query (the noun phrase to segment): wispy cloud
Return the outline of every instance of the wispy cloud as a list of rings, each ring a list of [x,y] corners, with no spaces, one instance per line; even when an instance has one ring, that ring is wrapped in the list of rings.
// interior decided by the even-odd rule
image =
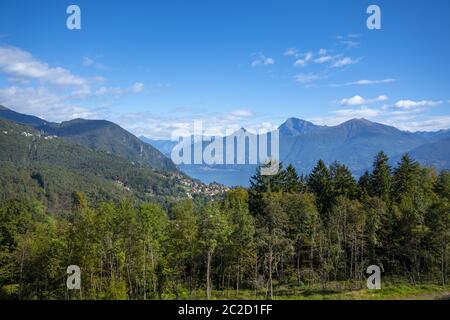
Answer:
[[[253,56],[255,56],[255,57],[251,64],[252,67],[267,66],[273,65],[275,62],[275,60],[273,58],[267,57],[264,55],[260,53]]]
[[[314,62],[318,64],[323,64],[329,62],[333,60],[333,57],[329,55],[325,55],[321,56],[315,59]]]
[[[339,68],[344,67],[350,65],[356,64],[362,59],[360,58],[356,58],[356,59],[348,57],[344,57],[336,59],[335,59],[333,63],[331,65],[332,68]]]
[[[16,47],[4,45],[0,45],[0,74],[5,76],[11,84],[0,89],[0,104],[10,107],[18,111],[40,116],[51,121],[61,121],[79,117],[88,118],[98,117],[98,107],[86,107],[82,105],[92,106],[94,100],[96,105],[104,105],[103,99],[115,99],[126,94],[137,94],[143,92],[146,86],[141,82],[137,82],[125,88],[106,86],[107,79],[101,76],[88,78],[76,75],[69,70],[59,66],[51,66],[46,62],[36,58],[31,53]],[[87,66],[94,66],[97,62],[85,57],[83,64]]]
[[[366,105],[376,102],[387,101],[387,96],[381,95],[373,99],[366,99],[360,96],[356,96],[346,99],[339,100],[339,104],[347,106],[348,108],[331,111],[329,116],[310,118],[309,120],[319,124],[331,125],[335,125],[354,118],[362,118],[381,123],[394,126],[402,130],[415,131],[433,131],[450,128],[450,117],[446,115],[430,116],[427,113],[429,107],[436,107],[445,103],[440,100],[421,100],[417,101],[411,100],[400,100],[393,104],[385,104],[379,107],[369,107]]]
[[[133,84],[132,89],[131,87],[132,92],[136,93],[140,93],[144,91],[145,87],[145,85],[144,84],[140,82],[137,82]]]
[[[284,53],[285,56],[296,56],[298,54],[298,50],[294,48],[287,48]]]
[[[436,131],[444,129],[450,129],[450,116],[434,116],[430,117],[426,117],[422,119],[410,118],[386,118],[383,122],[387,124],[391,125],[403,130],[407,130],[412,132],[421,131]]]
[[[360,43],[361,42],[357,41],[360,37],[360,35],[356,34],[350,34],[343,36],[341,35],[336,37],[336,40],[337,38],[339,44],[343,45],[347,48],[345,49],[355,49],[360,47]]]
[[[372,118],[380,115],[381,111],[377,109],[370,108],[364,107],[359,108],[361,109],[342,109],[333,111],[332,113],[338,116],[346,118]]]
[[[336,87],[346,86],[361,85],[368,85],[385,84],[392,83],[396,81],[396,79],[390,78],[386,78],[388,79],[374,80],[359,80],[351,82],[349,82],[341,84],[333,84],[329,86]]]
[[[294,66],[299,66],[303,67],[307,65],[309,61],[311,61],[314,55],[312,52],[308,52],[304,54],[303,54],[301,59],[297,59],[294,63]]]
[[[351,40],[342,40],[341,43],[347,46],[348,49],[357,48],[359,48],[360,44],[359,42]]]
[[[34,58],[30,53],[15,47],[9,46],[0,46],[0,72],[4,73],[10,80],[24,82],[32,80],[59,86],[88,87],[88,82],[85,78],[72,74],[70,71],[60,67],[51,67],[46,63]]]
[[[339,101],[339,105],[340,104],[344,106],[355,106],[372,104],[372,103],[384,101],[388,100],[388,97],[385,95],[381,95],[375,98],[371,99],[367,99],[362,97],[362,96],[357,95],[350,98],[345,98]]]
[[[4,88],[0,89],[0,103],[13,109],[16,111],[24,113],[36,115],[50,121],[56,121],[67,120],[77,118],[94,118],[98,116],[96,112],[84,107],[80,106],[72,101],[72,98],[68,96],[58,95],[42,87],[38,88],[28,87],[25,88],[12,86],[14,87]]]
[[[320,79],[321,77],[320,75],[312,73],[309,73],[305,74],[298,74],[294,76],[295,80],[300,83],[303,84],[309,84],[316,80]]]
[[[252,132],[270,131],[275,129],[277,125],[263,116],[255,114],[249,110],[245,109],[236,109],[229,112],[219,112],[203,111],[202,113],[176,114],[172,114],[168,116],[162,116],[146,112],[130,113],[123,114],[111,119],[115,122],[137,135],[141,135],[155,139],[170,139],[174,136],[183,136],[193,134],[193,127],[194,121],[201,121],[203,125],[204,135],[225,135],[233,133],[243,127]],[[193,109],[191,108],[182,108],[185,109]]]
[[[249,117],[253,115],[253,113],[251,111],[243,109],[237,109],[231,112],[232,117],[233,116],[241,118]]]
[[[139,94],[137,93],[141,93],[145,90],[145,86],[142,82],[137,82],[132,85],[132,86],[127,88],[117,87],[112,87],[102,86],[95,91],[95,95],[97,96],[101,96],[110,95],[117,98],[126,94],[132,93]]]
[[[92,67],[101,70],[108,70],[109,68],[105,65],[97,61],[97,59],[101,56],[94,57],[96,58],[85,56],[82,60],[82,65],[85,67]]]
[[[403,109],[410,109],[420,107],[432,107],[440,105],[444,102],[443,101],[423,100],[419,101],[409,100],[398,100],[394,105],[395,107]]]

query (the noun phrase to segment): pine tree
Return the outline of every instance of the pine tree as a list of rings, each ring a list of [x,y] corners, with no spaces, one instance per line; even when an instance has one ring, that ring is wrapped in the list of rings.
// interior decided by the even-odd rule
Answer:
[[[435,192],[441,197],[446,198],[449,202],[450,200],[450,171],[442,171],[439,175],[438,180],[435,187]]]
[[[393,184],[393,195],[394,199],[398,202],[406,195],[412,193],[414,189],[418,187],[417,180],[419,173],[420,165],[407,154],[404,154],[401,159],[394,171]]]
[[[380,198],[387,203],[389,202],[391,189],[392,185],[391,168],[388,163],[389,159],[387,155],[382,151],[380,151],[375,158],[373,165],[373,171],[370,177],[370,193],[372,196],[376,196]]]
[[[358,188],[359,198],[363,198],[369,195],[370,193],[370,175],[368,171],[365,171],[358,181]]]
[[[430,253],[432,257],[431,266],[439,266],[438,268],[440,272],[440,281],[442,285],[448,284],[449,264],[448,262],[450,255],[450,203],[447,199],[440,199],[428,210],[426,218],[426,223],[429,229],[432,230],[427,237],[428,246],[432,249]]]
[[[258,192],[276,192],[282,190],[284,187],[284,183],[286,179],[286,172],[283,168],[283,164],[281,163],[278,164],[278,173],[271,175],[263,175],[261,172],[263,168],[268,168],[271,166],[271,162],[259,166],[256,170],[256,174],[250,178],[250,190]]]
[[[330,167],[330,172],[331,184],[332,192],[334,197],[345,196],[351,199],[355,198],[357,194],[357,185],[355,180],[351,172],[348,167],[344,165],[337,162],[334,162]]]
[[[308,178],[307,183],[309,190],[315,194],[319,210],[322,216],[326,214],[329,209],[331,205],[332,197],[332,190],[331,175],[327,167],[323,161],[319,160],[317,164],[312,171]]]
[[[304,187],[302,184],[295,168],[290,164],[286,169],[285,176],[285,180],[283,183],[283,189],[284,191],[293,193],[296,192],[304,191]]]

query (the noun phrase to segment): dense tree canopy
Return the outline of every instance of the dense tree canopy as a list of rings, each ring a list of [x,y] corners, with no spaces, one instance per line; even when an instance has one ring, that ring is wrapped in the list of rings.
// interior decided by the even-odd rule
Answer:
[[[272,176],[263,176],[258,168],[249,189],[233,188],[221,198],[204,203],[181,199],[164,208],[154,203],[140,204],[129,198],[95,201],[81,190],[76,190],[72,195],[71,209],[57,213],[48,211],[44,204],[32,198],[10,198],[0,203],[0,298],[11,299],[141,299],[196,298],[201,291],[209,299],[218,291],[239,293],[246,290],[267,298],[274,298],[275,286],[325,284],[331,281],[350,281],[356,285],[363,283],[367,266],[375,264],[380,266],[385,277],[398,278],[414,283],[429,281],[448,284],[450,245],[450,173],[445,171],[438,174],[431,169],[423,167],[406,154],[394,168],[390,168],[388,156],[381,152],[375,157],[373,171],[365,173],[357,183],[346,166],[337,162],[328,166],[320,160],[309,176],[299,175],[291,164],[285,170],[281,163],[279,174]],[[69,292],[66,287],[66,270],[68,265],[79,265],[82,272],[82,290]]]

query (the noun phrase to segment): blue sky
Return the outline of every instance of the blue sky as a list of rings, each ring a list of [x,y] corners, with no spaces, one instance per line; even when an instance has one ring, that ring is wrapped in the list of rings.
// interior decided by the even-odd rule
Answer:
[[[15,110],[39,116],[54,121],[68,120],[75,117],[109,119],[138,134],[156,138],[168,138],[175,129],[190,128],[194,119],[203,120],[207,129],[222,129],[231,127],[274,128],[290,117],[296,117],[322,124],[333,125],[352,118],[365,118],[411,131],[450,128],[450,65],[448,61],[450,54],[450,2],[446,0],[386,1],[343,0],[339,1],[243,1],[231,0],[89,1],[16,0],[0,2],[0,103]],[[368,30],[366,26],[366,9],[371,4],[380,5],[382,15],[382,30]],[[81,7],[82,30],[67,30],[66,25],[66,9],[71,3]]]

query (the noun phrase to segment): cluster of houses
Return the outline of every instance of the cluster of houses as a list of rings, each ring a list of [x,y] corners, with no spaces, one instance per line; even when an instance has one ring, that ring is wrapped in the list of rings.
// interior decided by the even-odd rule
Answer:
[[[36,134],[34,134],[27,132],[24,131],[19,134],[25,137],[34,137],[41,138],[41,137],[45,140],[52,140],[57,138],[57,136],[55,135],[41,135],[40,133]],[[10,134],[10,132],[8,131],[2,131],[2,133],[6,135]]]
[[[187,191],[186,190],[186,195],[190,198],[196,195],[209,196],[213,197],[214,196],[220,195],[228,191],[230,189],[222,184],[216,183],[205,184],[201,182],[196,180],[192,180],[178,175],[177,179],[180,184],[186,187]]]

